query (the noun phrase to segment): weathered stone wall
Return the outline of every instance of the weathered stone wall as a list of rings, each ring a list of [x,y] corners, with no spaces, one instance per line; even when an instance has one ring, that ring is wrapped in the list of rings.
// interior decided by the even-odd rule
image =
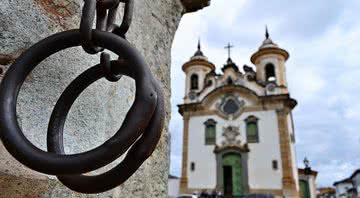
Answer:
[[[48,198],[61,197],[166,197],[169,162],[169,134],[166,126],[161,141],[153,155],[144,164],[127,182],[117,189],[97,195],[84,195],[70,191],[55,179],[36,173],[21,165],[9,155],[0,143],[0,198],[35,197],[44,197]],[[21,52],[40,40],[54,33],[64,30],[78,28],[82,1],[74,0],[0,0],[0,81],[3,72]],[[18,111],[19,121],[27,137],[38,146],[45,150],[47,125],[53,106],[64,89],[76,76],[86,69],[99,62],[99,56],[89,56],[79,47],[66,50],[47,59],[31,73],[21,91],[18,102]],[[65,140],[67,153],[81,152],[98,146],[115,133],[120,126],[123,118],[134,98],[134,82],[128,78],[124,78],[116,83],[111,83],[101,79],[84,92],[73,107],[66,123]],[[168,110],[166,119],[168,124],[170,113],[170,54],[172,41],[184,8],[179,0],[136,0],[134,18],[133,23],[127,36],[128,40],[143,54],[153,73],[161,83],[164,90],[167,101],[166,105]],[[123,13],[119,13],[120,18]]]

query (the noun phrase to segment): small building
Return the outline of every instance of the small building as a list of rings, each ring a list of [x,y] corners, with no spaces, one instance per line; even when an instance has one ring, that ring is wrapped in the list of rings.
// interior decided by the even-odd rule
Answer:
[[[346,178],[342,180],[338,181],[333,184],[335,186],[336,190],[336,197],[339,198],[357,198],[359,197],[360,187],[360,169],[358,169],[354,171],[354,173],[348,178]]]
[[[351,181],[352,179],[353,186],[356,190],[358,194],[359,197],[360,195],[359,196],[360,192],[360,169],[357,169],[350,177]]]
[[[318,188],[317,191],[317,198],[335,198],[336,196],[336,192],[335,188],[329,187],[324,187],[322,188]]]
[[[310,170],[312,169],[308,167],[308,168],[303,169],[299,168],[298,170],[299,176],[300,196],[302,198],[316,198],[317,196],[316,183],[315,183],[317,175],[317,171]]]

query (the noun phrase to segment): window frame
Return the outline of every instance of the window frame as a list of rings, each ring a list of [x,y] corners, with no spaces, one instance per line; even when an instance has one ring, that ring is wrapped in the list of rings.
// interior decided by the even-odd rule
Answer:
[[[258,143],[260,142],[259,133],[259,127],[258,123],[259,119],[256,117],[252,115],[250,116],[249,116],[245,119],[246,127],[245,125],[246,129],[246,133],[247,143]],[[250,124],[255,124],[256,128],[256,133],[255,137],[248,138],[250,137],[249,128],[248,128]]]
[[[194,73],[190,76],[190,90],[195,90],[199,89],[199,78],[198,74]]]
[[[272,63],[267,63],[264,68],[266,69],[264,69],[265,71],[265,80],[268,82],[272,82],[276,81],[277,78],[276,75],[275,65]],[[273,80],[269,80],[269,78],[270,78],[272,77],[275,79]]]
[[[204,121],[205,129],[205,145],[216,145],[216,126],[217,122],[213,119],[208,119],[205,123]],[[213,136],[214,137],[209,137],[208,133],[209,135],[209,127],[212,127],[214,131],[213,132]],[[213,140],[211,141],[209,141],[210,138]]]

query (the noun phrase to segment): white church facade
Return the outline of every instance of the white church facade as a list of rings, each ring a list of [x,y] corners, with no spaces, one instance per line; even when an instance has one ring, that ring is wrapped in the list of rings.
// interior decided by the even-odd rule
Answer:
[[[180,180],[180,193],[190,193],[216,189],[220,191],[227,197],[239,196],[254,193],[271,194],[277,197],[300,197],[301,193],[299,182],[299,174],[295,151],[295,138],[292,111],[298,102],[290,96],[287,84],[285,63],[289,57],[289,53],[274,43],[266,31],[266,38],[257,52],[252,55],[251,62],[255,65],[256,71],[251,67],[244,65],[242,73],[230,57],[222,68],[222,74],[215,73],[215,65],[211,63],[201,50],[200,42],[196,54],[181,67],[186,75],[186,81],[184,103],[179,106],[179,111],[183,118],[184,123],[182,172]],[[316,185],[308,183],[307,197],[314,197],[313,192]]]

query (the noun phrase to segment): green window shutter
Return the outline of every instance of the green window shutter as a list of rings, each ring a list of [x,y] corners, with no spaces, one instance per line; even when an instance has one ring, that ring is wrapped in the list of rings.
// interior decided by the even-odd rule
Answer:
[[[258,143],[259,141],[258,133],[258,129],[257,122],[248,122],[246,126],[247,128],[247,142],[252,143]]]
[[[208,125],[207,127],[206,125],[205,140],[205,144],[208,145],[214,145],[216,142],[216,130],[214,125]]]

